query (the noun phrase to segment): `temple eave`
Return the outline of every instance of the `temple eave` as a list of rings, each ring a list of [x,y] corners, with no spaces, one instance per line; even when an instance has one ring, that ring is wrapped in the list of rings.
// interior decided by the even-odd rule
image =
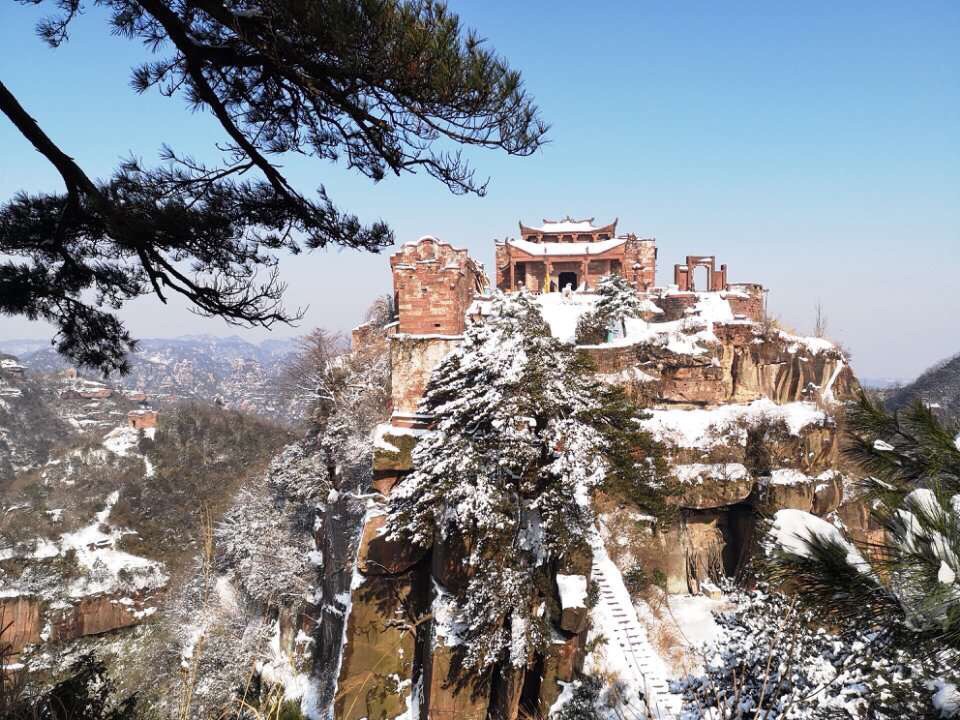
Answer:
[[[537,253],[532,253],[513,246],[509,246],[509,256],[515,260],[530,261],[544,261],[549,260],[554,263],[571,262],[583,260],[594,260],[621,259],[624,254],[624,249],[622,245],[600,252],[567,253],[563,254]]]

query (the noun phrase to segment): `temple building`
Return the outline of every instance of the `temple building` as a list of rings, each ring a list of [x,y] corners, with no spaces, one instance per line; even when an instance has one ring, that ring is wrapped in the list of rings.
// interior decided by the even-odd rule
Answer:
[[[605,275],[618,274],[626,278],[638,291],[645,292],[654,286],[657,251],[654,239],[639,239],[633,234],[616,235],[617,220],[605,225],[594,225],[594,218],[576,220],[568,216],[561,220],[544,220],[538,228],[519,223],[520,239],[508,239],[496,243],[496,285],[499,290],[510,291],[525,288],[535,293],[562,291],[568,287],[573,290],[589,290]]]

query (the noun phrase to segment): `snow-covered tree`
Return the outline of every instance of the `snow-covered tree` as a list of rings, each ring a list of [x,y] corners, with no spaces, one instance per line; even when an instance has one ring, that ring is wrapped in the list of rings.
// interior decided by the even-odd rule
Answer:
[[[601,711],[602,705],[600,700],[602,685],[596,678],[587,676],[573,682],[560,698],[560,706],[551,715],[552,720],[601,720],[608,714]]]
[[[736,608],[717,617],[721,630],[719,637],[704,649],[704,670],[675,684],[674,691],[684,693],[682,720],[750,720],[763,719],[832,720],[889,720],[944,717],[932,701],[930,680],[938,666],[936,659],[910,648],[879,642],[876,629],[848,625],[824,628],[816,611],[801,606],[794,598],[763,590],[732,595]]]
[[[560,559],[582,548],[593,521],[589,492],[613,472],[633,473],[636,463],[614,468],[605,457],[610,444],[626,442],[612,430],[625,430],[622,416],[603,412],[614,392],[595,383],[573,348],[552,337],[531,295],[496,295],[485,323],[468,326],[462,346],[439,364],[428,386],[420,410],[435,417],[435,431],[422,438],[413,453],[414,471],[390,494],[388,530],[394,538],[428,547],[436,541],[463,543],[470,580],[455,597],[452,621],[464,648],[463,669],[482,672],[502,660],[522,667],[550,638],[548,605],[552,602],[552,566]]]
[[[300,350],[283,372],[284,388],[296,397],[307,398],[310,403],[310,423],[319,439],[321,451],[330,467],[342,464],[355,464],[368,456],[370,449],[370,432],[375,425],[388,417],[390,382],[389,348],[384,327],[393,317],[392,299],[382,296],[373,302],[367,312],[369,328],[368,341],[364,346],[351,349],[344,336],[316,329],[301,341]]]
[[[884,541],[859,547],[857,552],[850,552],[851,542],[835,533],[806,532],[799,547],[780,549],[772,557],[775,575],[803,587],[804,596],[831,615],[884,628],[892,641],[907,646],[920,644],[956,673],[960,655],[960,453],[956,439],[959,427],[947,428],[928,407],[918,404],[907,410],[889,415],[880,404],[864,394],[846,416],[854,433],[845,452],[868,476],[866,481],[873,514],[886,530]]]
[[[640,297],[626,279],[619,275],[613,274],[602,277],[597,285],[596,292],[599,298],[594,308],[582,316],[578,324],[577,337],[579,342],[593,343],[604,342],[611,331],[620,332],[626,336],[626,318],[641,318],[643,313],[655,310],[650,302]]]

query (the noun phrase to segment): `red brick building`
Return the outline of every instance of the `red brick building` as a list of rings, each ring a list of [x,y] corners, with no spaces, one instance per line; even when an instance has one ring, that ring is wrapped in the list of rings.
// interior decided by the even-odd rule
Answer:
[[[399,319],[398,331],[405,334],[424,335],[461,335],[464,329],[466,313],[475,296],[485,292],[488,282],[482,268],[469,257],[467,250],[456,248],[431,236],[424,236],[417,241],[406,243],[390,260],[394,283],[395,305]]]
[[[574,220],[568,216],[560,221],[545,220],[539,228],[519,224],[520,238],[496,242],[496,287],[508,291],[524,288],[536,293],[561,291],[569,286],[572,290],[590,289],[605,275],[618,274],[626,278],[638,291],[645,292],[654,286],[657,251],[654,239],[638,239],[634,234],[616,235],[617,220],[605,225],[594,225],[594,219]]]

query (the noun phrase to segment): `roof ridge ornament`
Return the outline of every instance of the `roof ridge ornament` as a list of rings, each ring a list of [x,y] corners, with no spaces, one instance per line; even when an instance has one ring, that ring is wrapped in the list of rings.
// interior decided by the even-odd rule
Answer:
[[[541,220],[545,224],[557,224],[566,222],[575,223],[588,223],[593,224],[595,217],[592,217],[580,219],[575,219],[568,214],[561,220],[552,220],[544,218]]]

